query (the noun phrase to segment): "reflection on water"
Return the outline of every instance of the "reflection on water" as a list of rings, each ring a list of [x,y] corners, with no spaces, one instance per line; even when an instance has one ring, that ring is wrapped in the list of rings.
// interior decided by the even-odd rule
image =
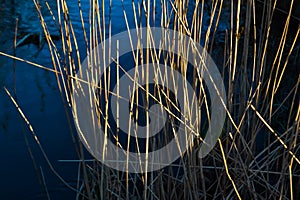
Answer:
[[[12,41],[13,41],[15,29],[16,22],[16,18],[18,18],[18,34],[27,33],[32,33],[41,32],[41,29],[38,16],[34,6],[33,2],[24,0],[19,0],[17,1],[5,1],[1,3],[0,22],[0,37],[1,49],[2,51],[7,50],[5,51],[12,49],[13,45]],[[55,7],[53,3],[49,3],[51,7]],[[47,27],[51,30],[53,30],[52,26]],[[53,2],[55,1],[50,1]],[[48,20],[50,19],[45,19]]]

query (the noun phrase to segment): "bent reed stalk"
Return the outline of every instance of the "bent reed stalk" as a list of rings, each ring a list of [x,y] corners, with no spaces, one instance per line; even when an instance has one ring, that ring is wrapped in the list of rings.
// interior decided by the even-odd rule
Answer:
[[[276,2],[248,0],[226,1],[222,0],[204,1],[172,0],[174,1],[132,1],[132,14],[125,9],[125,1],[121,1],[123,14],[128,32],[131,26],[128,19],[133,14],[133,25],[136,30],[143,26],[149,28],[160,18],[160,27],[168,28],[191,37],[209,52],[218,66],[226,86],[227,100],[225,107],[227,115],[222,134],[215,148],[204,159],[199,159],[197,154],[202,142],[201,137],[196,137],[194,144],[178,161],[158,171],[138,174],[120,172],[107,167],[96,160],[85,161],[83,154],[83,147],[75,133],[72,137],[78,155],[79,169],[77,188],[77,199],[294,199],[300,198],[300,157],[299,132],[300,120],[299,87],[300,80],[299,69],[299,54],[295,53],[300,48],[299,41],[300,24],[292,14],[292,9],[298,5],[292,0],[288,11],[284,14],[283,29],[279,29],[273,19],[278,14]],[[73,89],[81,84],[89,84],[91,91],[102,90],[101,97],[95,95],[90,100],[91,109],[102,104],[104,112],[99,111],[95,117],[104,127],[105,135],[109,134],[110,123],[108,118],[109,96],[114,95],[118,98],[123,98],[118,94],[111,91],[111,70],[105,71],[103,84],[94,81],[99,79],[97,73],[90,74],[91,80],[82,80],[83,74],[81,63],[83,55],[89,57],[89,62],[94,61],[98,64],[104,55],[89,54],[112,33],[113,20],[107,18],[106,7],[113,8],[113,2],[95,0],[90,1],[88,27],[81,8],[82,2],[78,1],[79,13],[78,17],[81,22],[82,30],[75,30],[68,9],[69,1],[57,0],[57,16],[54,15],[47,1],[44,2],[46,7],[41,6],[41,2],[34,0],[49,49],[53,67],[50,71],[56,74],[58,88],[65,103],[66,113],[78,103],[72,100]],[[189,73],[187,62],[174,54],[147,49],[145,53],[139,45],[132,53],[136,67],[143,62],[146,82],[150,62],[159,63],[162,58],[175,69],[179,71],[188,79]],[[195,97],[183,107],[188,113],[192,111],[188,108],[197,101],[205,113],[210,117],[209,96],[200,77],[194,79],[194,87],[199,89],[199,97]],[[138,76],[130,77],[134,82],[134,88],[141,88],[146,92],[145,103],[147,111],[150,97],[155,99],[162,109],[168,110],[161,102],[162,96],[170,100],[170,94],[158,89],[157,97],[151,95],[149,85],[143,87],[139,85]],[[58,45],[52,40],[41,10],[47,8],[61,34],[61,43]],[[117,76],[126,72],[118,58],[112,58],[117,67]],[[128,99],[132,110],[139,97],[137,93]],[[109,46],[109,51],[104,53],[110,56],[112,51],[118,51],[118,47]],[[84,39],[85,49],[79,48],[79,37]],[[195,129],[198,133],[204,130],[186,124],[187,128]],[[167,106],[173,106],[180,111],[176,104],[171,100]],[[152,43],[150,31],[147,35],[147,42]],[[185,43],[179,51],[186,52]],[[119,145],[118,133],[114,141]],[[146,120],[149,120],[149,112],[146,112]],[[117,117],[117,126],[122,119]],[[31,64],[43,69],[42,65]],[[292,57],[297,63],[293,66]],[[227,28],[219,28],[225,24]],[[145,146],[148,154],[149,146]],[[137,113],[133,118],[138,119]],[[209,119],[204,123],[211,123]],[[117,77],[117,89],[119,85]],[[76,116],[76,110],[72,113]],[[169,46],[170,50],[175,47]],[[298,28],[293,27],[297,24]]]

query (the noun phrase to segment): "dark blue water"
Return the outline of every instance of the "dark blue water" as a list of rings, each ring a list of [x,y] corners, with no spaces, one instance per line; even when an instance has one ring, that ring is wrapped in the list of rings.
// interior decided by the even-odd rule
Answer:
[[[14,73],[14,62],[10,59],[0,56],[0,148],[1,166],[0,175],[1,179],[0,184],[0,199],[44,199],[45,197],[37,178],[37,174],[35,169],[25,141],[25,137],[27,138],[34,157],[39,170],[43,172],[50,196],[54,199],[70,198],[74,197],[74,193],[64,187],[51,171],[41,154],[39,149],[24,122],[20,119],[19,114],[2,88],[4,85],[13,95],[14,87],[16,90],[16,96],[21,108],[31,123],[54,167],[68,182],[73,182],[76,178],[76,164],[67,164],[58,162],[59,159],[76,159],[70,138],[69,129],[64,112],[62,102],[57,88],[54,74],[17,61],[15,67]],[[18,30],[19,34],[37,33],[41,32],[41,30],[33,2],[29,1],[21,0],[16,2],[8,1],[4,2],[0,12],[0,51],[10,54],[14,53],[13,48],[13,44],[15,21],[16,16],[19,20]],[[48,50],[46,45],[41,49],[32,43],[27,45],[18,47],[16,51],[17,56],[46,66],[51,67]],[[55,30],[55,26],[49,26],[51,31]]]
[[[57,88],[55,76],[52,72],[46,71],[21,62],[16,62],[6,57],[0,56],[0,167],[0,199],[44,199],[45,197],[37,178],[37,174],[26,144],[27,139],[38,169],[38,175],[42,171],[51,199],[74,199],[76,193],[68,188],[53,174],[41,153],[29,130],[3,89],[4,85],[14,96],[14,90],[19,105],[32,125],[42,145],[55,169],[67,182],[76,187],[78,163],[72,162],[59,162],[59,160],[67,160],[78,159],[71,138],[69,126],[60,94]],[[52,68],[52,64],[47,45],[29,43],[18,47],[15,53],[13,47],[15,24],[18,17],[18,42],[24,35],[32,33],[36,35],[42,33],[39,19],[32,1],[22,0],[15,1],[11,0],[2,0],[0,10],[0,51],[26,59],[40,64],[47,67]],[[121,1],[113,1],[110,9],[108,0],[105,0],[106,22],[112,20],[112,35],[126,30]],[[85,52],[85,44],[78,9],[77,1],[68,1],[68,7],[80,50]],[[45,5],[42,4],[43,13],[51,34],[60,35]],[[130,28],[134,27],[133,15],[131,1],[125,1],[123,5],[126,11]],[[82,0],[81,2],[85,23],[88,31],[89,13],[89,0]],[[156,20],[151,22],[153,26],[159,26],[160,22],[159,12],[161,13],[158,5]],[[56,1],[49,1],[50,6],[56,16]],[[209,23],[209,18],[205,15],[203,20],[204,25]],[[60,47],[60,41],[56,41],[58,48]],[[220,25],[221,29],[226,29],[226,22],[224,27]],[[81,59],[86,55],[82,52]],[[141,19],[143,24],[145,20]],[[108,25],[106,29],[108,34]]]
[[[77,159],[74,147],[71,141],[70,130],[61,98],[57,86],[55,76],[52,72],[46,71],[21,62],[15,62],[7,57],[0,56],[0,164],[0,199],[43,199],[45,198],[42,188],[39,184],[34,166],[26,144],[27,139],[40,174],[43,172],[44,177],[51,199],[74,199],[76,193],[65,187],[59,179],[54,175],[43,157],[39,148],[23,120],[19,116],[18,112],[2,88],[5,86],[13,95],[16,90],[16,97],[21,108],[32,125],[41,143],[54,167],[65,180],[72,185],[76,187],[77,173],[78,167],[77,163],[71,163],[59,162],[59,160]],[[31,33],[39,35],[42,31],[35,7],[32,1],[22,0],[15,1],[1,1],[0,14],[0,51],[13,55],[14,53],[13,43],[16,18],[18,18],[18,41],[20,41],[24,35]],[[35,62],[47,67],[52,68],[51,61],[47,45],[38,45],[30,43],[18,47],[15,53],[18,57]],[[113,2],[111,11],[106,6],[107,20],[118,21],[112,24],[113,33],[117,33],[126,29],[120,2]],[[72,22],[77,35],[80,48],[84,50],[85,44],[82,35],[82,31],[78,10],[77,1],[69,1],[68,6]],[[56,27],[51,18],[44,4],[43,12],[51,34],[58,34]],[[86,24],[88,23],[89,5],[89,1],[82,1],[82,7]],[[49,3],[52,9],[56,10],[56,1],[50,1]],[[131,9],[131,1],[124,4],[126,10]]]

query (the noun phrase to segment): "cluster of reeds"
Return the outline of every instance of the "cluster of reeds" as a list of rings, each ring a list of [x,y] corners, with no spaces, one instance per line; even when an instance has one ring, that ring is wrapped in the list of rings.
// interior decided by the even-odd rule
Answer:
[[[300,122],[299,87],[300,80],[299,69],[299,41],[298,36],[300,31],[299,22],[292,14],[292,9],[297,6],[295,1],[291,1],[288,9],[280,16],[285,18],[278,22],[273,19],[278,14],[276,1],[261,1],[249,0],[225,1],[221,0],[203,1],[176,0],[146,1],[132,1],[132,14],[123,9],[124,18],[126,23],[128,16],[134,16],[134,28],[151,27],[156,18],[160,17],[160,24],[154,25],[174,30],[191,37],[208,51],[218,66],[226,87],[227,103],[225,108],[227,114],[221,137],[213,150],[206,157],[199,159],[197,152],[201,146],[201,140],[195,140],[194,145],[174,163],[158,171],[135,174],[117,171],[106,166],[96,160],[84,161],[83,146],[74,132],[72,137],[80,162],[77,188],[69,187],[76,191],[78,199],[294,199],[299,198],[300,178],[299,128]],[[94,56],[89,54],[100,43],[112,34],[112,22],[104,16],[111,15],[103,8],[112,6],[112,1],[108,2],[96,0],[90,1],[89,20],[87,25],[81,10],[81,1],[78,1],[79,15],[82,25],[82,30],[74,30],[68,9],[69,1],[57,0],[57,16],[52,16],[61,33],[61,44],[57,45],[52,39],[43,17],[39,0],[34,0],[47,41],[58,86],[65,104],[66,110],[76,107],[76,102],[72,100],[74,88],[81,84],[89,84],[94,90],[101,89],[100,97],[95,94],[91,100],[93,105],[108,107],[106,96],[113,95],[109,88],[110,80],[105,80],[102,85],[92,80],[82,80],[80,73],[83,56]],[[172,67],[186,75],[187,63],[172,53],[160,54]],[[156,51],[147,50],[144,56],[140,46],[137,51],[133,53],[137,63],[160,62]],[[205,90],[200,89],[199,105],[204,107],[204,112],[210,112],[207,101]],[[106,114],[99,112],[99,123],[107,129],[111,128]],[[81,50],[78,46],[78,37],[84,38],[86,48]],[[222,31],[218,28],[221,24],[229,25]],[[194,88],[204,88],[200,80]],[[52,15],[52,11],[46,0],[44,4]],[[123,70],[122,64],[115,60],[119,70]],[[110,47],[108,54],[116,48]],[[76,110],[73,109],[73,115],[76,116]],[[145,87],[146,94],[150,89]],[[282,23],[279,28],[276,23]],[[131,26],[126,24],[127,30]],[[81,36],[74,34],[80,32]],[[71,122],[72,116],[68,116]],[[209,18],[204,17],[208,14]],[[102,101],[98,100],[105,97]]]

